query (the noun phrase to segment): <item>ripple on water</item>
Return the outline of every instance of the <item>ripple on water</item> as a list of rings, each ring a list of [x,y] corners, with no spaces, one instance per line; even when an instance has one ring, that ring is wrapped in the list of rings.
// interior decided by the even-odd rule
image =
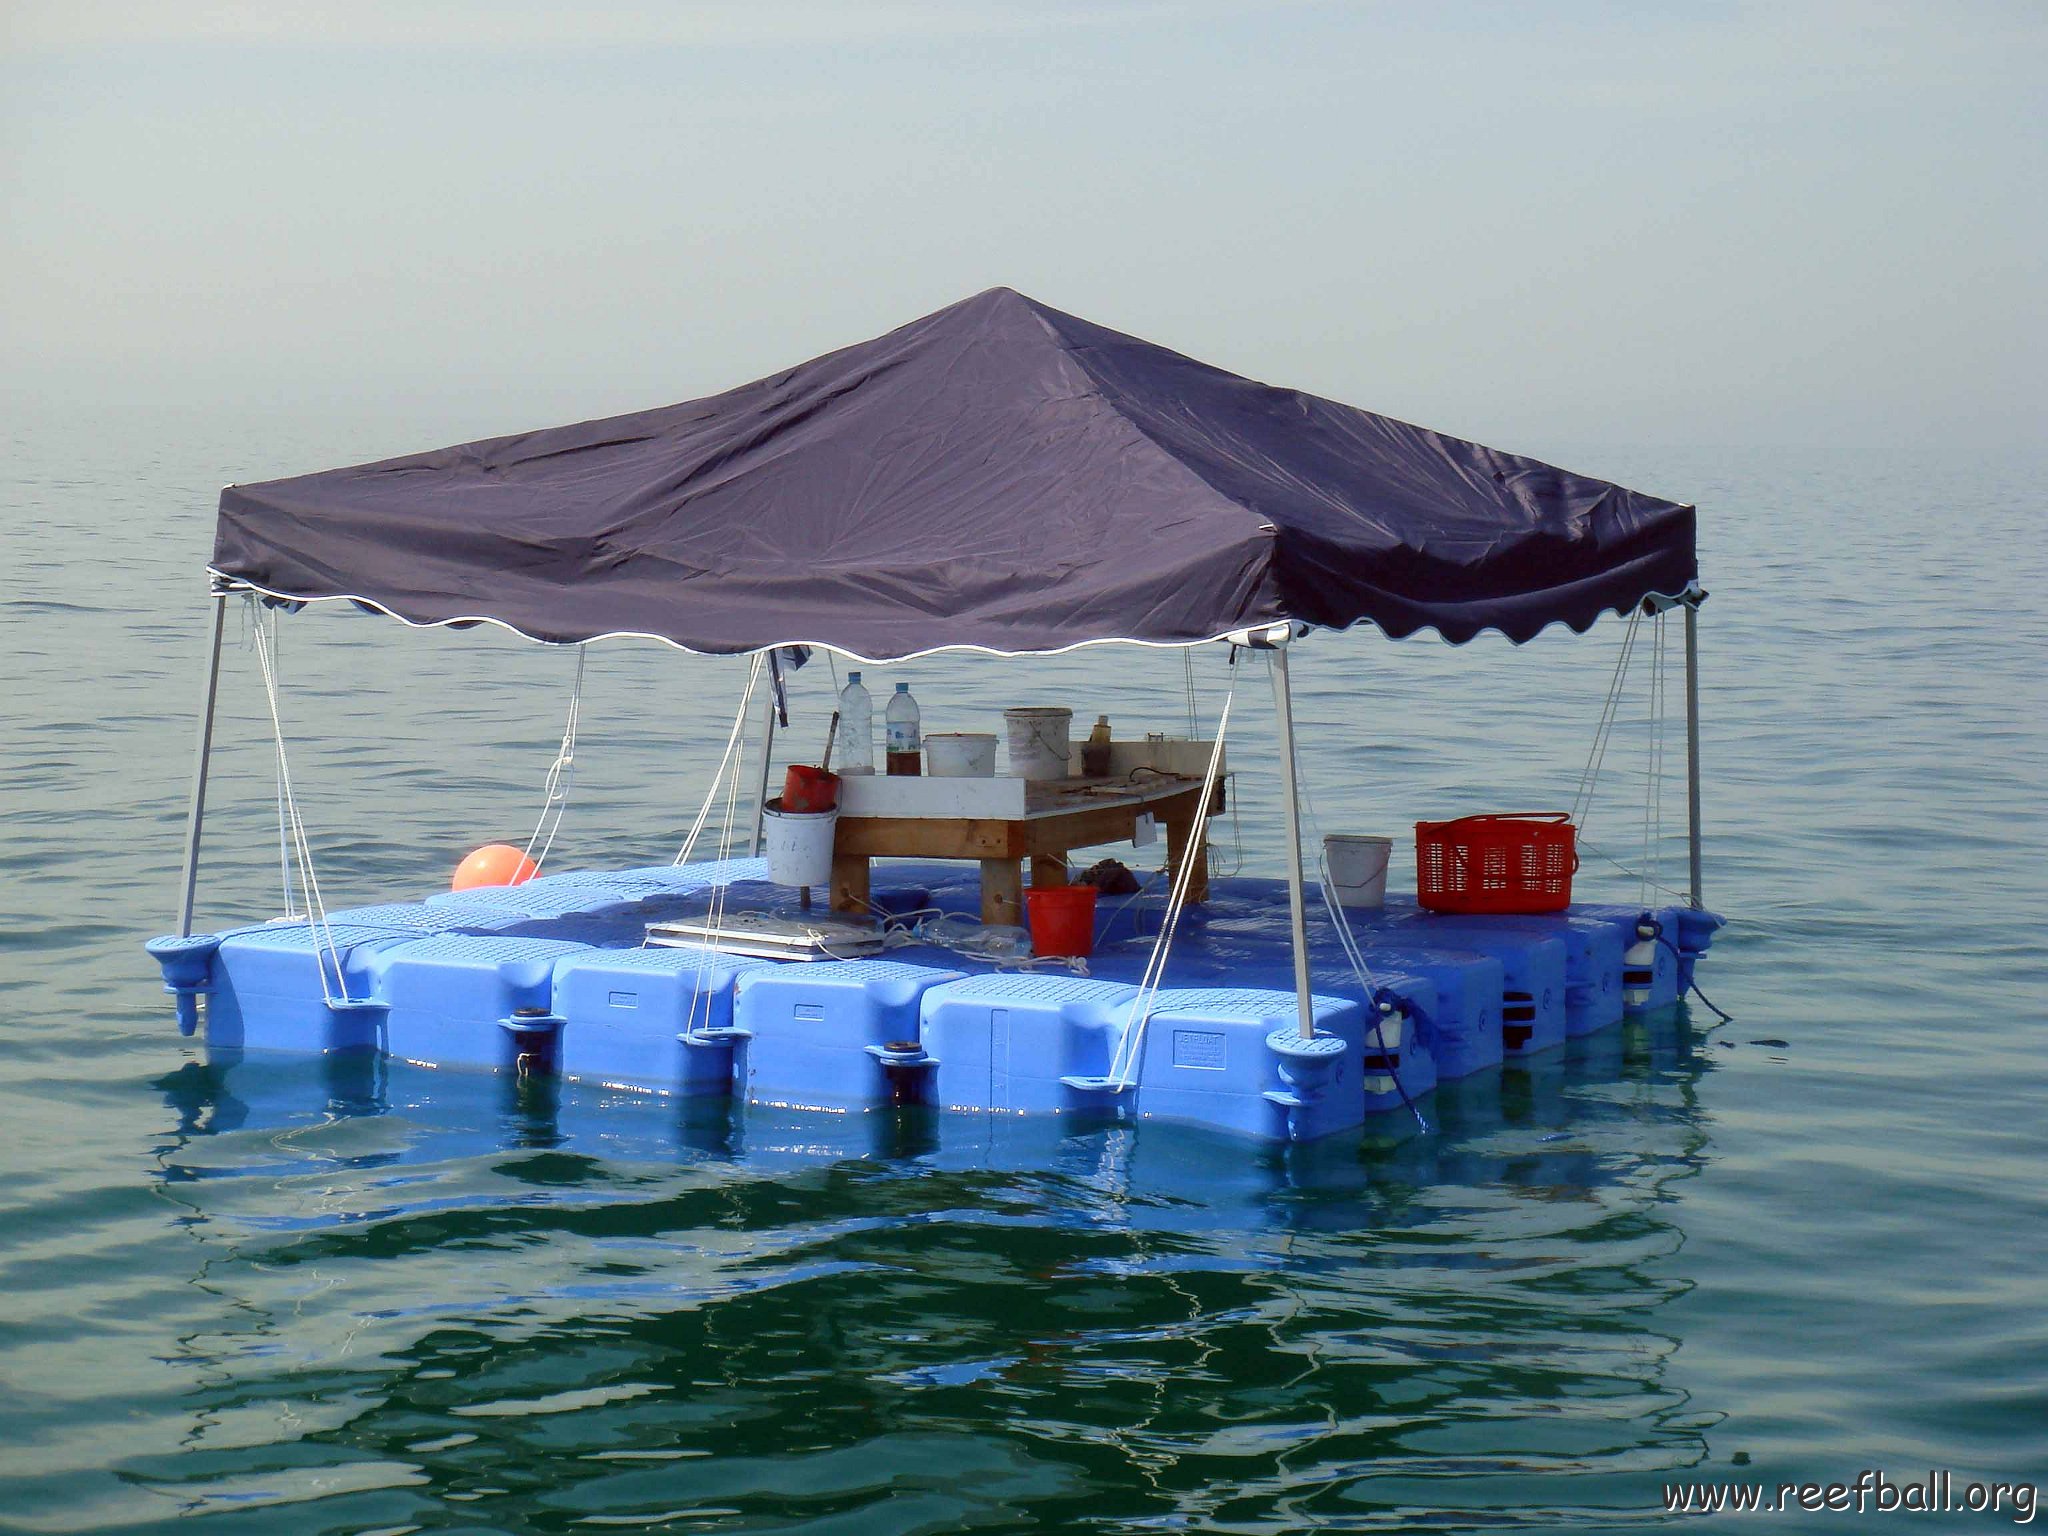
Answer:
[[[1704,611],[1709,896],[1734,916],[1702,978],[1738,1023],[1709,1034],[1705,1017],[1630,1023],[1545,1064],[1440,1090],[1427,1136],[1384,1127],[1364,1147],[1253,1155],[1197,1133],[741,1116],[336,1061],[212,1063],[176,1036],[137,938],[166,924],[177,879],[199,620],[161,575],[204,558],[204,507],[222,479],[351,456],[317,435],[162,453],[82,477],[28,446],[0,470],[0,535],[42,595],[0,608],[17,714],[0,738],[9,838],[0,851],[0,1161],[0,1518],[31,1530],[733,1530],[1645,1528],[1669,1475],[2038,1474],[2047,1345],[2033,1238],[2041,1229],[2044,771],[2037,474],[2016,469],[1940,495],[2000,556],[1964,573],[1927,561],[1914,471],[1867,463],[1605,448],[1579,462],[1706,503],[1712,601]],[[481,630],[458,637],[326,613],[289,622],[282,645],[296,778],[333,893],[368,901],[433,888],[462,847],[530,822],[569,686],[564,657]],[[1576,779],[1615,657],[1613,629],[1522,648],[1320,639],[1297,662],[1305,771],[1329,826],[1398,833],[1417,815],[1557,802]],[[639,863],[671,854],[737,684],[729,665],[622,645],[592,654],[568,841],[579,864]],[[205,920],[264,916],[278,881],[268,730],[246,652],[230,644],[202,894]],[[1031,697],[1087,699],[1123,726],[1174,729],[1184,705],[1177,659],[1079,654],[1032,665]],[[1225,862],[1276,872],[1271,739],[1243,691]],[[1644,863],[1641,704],[1625,708],[1590,822],[1594,842],[1627,865]],[[985,717],[1021,696],[1016,668],[969,657],[894,668],[946,717]],[[1677,782],[1651,853],[1666,884],[1684,868]],[[65,557],[113,507],[125,536],[89,574]],[[798,675],[796,740],[815,727],[829,667]],[[1617,900],[1642,887],[1595,857],[1581,879]],[[1205,661],[1199,705],[1213,719],[1223,675]]]

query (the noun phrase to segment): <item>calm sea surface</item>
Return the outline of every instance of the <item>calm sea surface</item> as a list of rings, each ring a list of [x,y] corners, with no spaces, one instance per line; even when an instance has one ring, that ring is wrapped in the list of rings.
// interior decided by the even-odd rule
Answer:
[[[583,1096],[523,1097],[499,1081],[269,1061],[219,1070],[177,1032],[140,940],[170,927],[204,630],[200,580],[217,486],[475,435],[498,420],[85,422],[33,416],[2,430],[0,826],[0,1527],[28,1530],[411,1531],[1638,1530],[1658,1525],[1669,1479],[2021,1478],[2048,1482],[2048,1285],[2044,1285],[2048,703],[2041,465],[1815,452],[1527,444],[1563,462],[1703,506],[1709,903],[1733,918],[1700,980],[1735,1017],[1634,1022],[1560,1061],[1438,1096],[1433,1133],[1363,1150],[1272,1158],[1171,1128],[1010,1144],[957,1122],[699,1117]],[[525,837],[566,706],[572,658],[491,631],[419,632],[366,616],[313,612],[283,623],[284,706],[303,803],[332,905],[425,892],[479,841]],[[1399,833],[1420,814],[1568,804],[1602,707],[1622,623],[1523,647],[1318,636],[1296,658],[1307,772],[1325,828]],[[592,649],[577,780],[557,863],[666,860],[695,808],[741,683],[741,666],[616,642]],[[930,729],[982,727],[1003,702],[1065,701],[1133,730],[1185,724],[1179,659],[1118,649],[1032,664],[937,658],[879,672],[914,683]],[[258,675],[235,616],[230,629],[201,926],[277,910],[273,781]],[[1223,864],[1279,872],[1269,699],[1241,690],[1231,739],[1242,825],[1219,827]],[[1632,686],[1589,825],[1593,843],[1643,873],[1645,690]],[[1681,737],[1674,730],[1656,875],[1683,884]],[[823,665],[799,678],[794,734],[809,756],[823,730]],[[1593,860],[1580,889],[1631,900],[1639,879]],[[1197,704],[1212,721],[1227,679],[1202,656]],[[1956,1516],[1901,1527],[1975,1530],[2005,1522]],[[1794,1515],[1745,1529],[1857,1525]]]

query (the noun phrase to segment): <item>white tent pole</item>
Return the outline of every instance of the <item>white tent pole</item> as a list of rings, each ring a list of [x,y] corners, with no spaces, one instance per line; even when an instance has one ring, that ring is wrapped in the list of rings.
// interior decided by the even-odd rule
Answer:
[[[769,796],[769,782],[777,716],[776,691],[771,678],[771,684],[764,692],[765,713],[756,776],[757,784],[748,857],[757,857],[761,854],[765,806]]]
[[[1703,908],[1700,731],[1698,652],[1697,598],[1691,598],[1684,605],[1685,673],[1687,725],[1688,817],[1690,904],[1695,909]]]
[[[1271,651],[1270,657],[1276,709],[1279,723],[1283,797],[1288,843],[1287,871],[1293,962],[1300,1038],[1314,1038],[1307,943],[1300,824],[1297,795],[1297,774],[1287,645],[1283,642]]]
[[[193,782],[189,804],[178,923],[179,937],[191,935],[212,736],[215,714],[227,595],[222,589],[211,592],[212,615],[206,685],[199,722]]]

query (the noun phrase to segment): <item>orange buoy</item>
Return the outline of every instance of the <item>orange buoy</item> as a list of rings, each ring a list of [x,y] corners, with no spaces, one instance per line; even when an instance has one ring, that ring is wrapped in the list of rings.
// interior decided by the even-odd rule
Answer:
[[[463,859],[454,874],[450,889],[457,891],[478,887],[518,885],[532,879],[540,867],[519,848],[504,844],[491,844],[476,849]]]

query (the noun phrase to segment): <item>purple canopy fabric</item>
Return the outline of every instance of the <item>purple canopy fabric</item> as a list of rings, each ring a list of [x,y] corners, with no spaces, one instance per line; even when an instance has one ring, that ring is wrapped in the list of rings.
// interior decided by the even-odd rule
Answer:
[[[1683,592],[1696,577],[1694,509],[1298,392],[1262,385],[995,288],[871,340],[705,400],[223,491],[211,569],[269,594],[295,599],[354,598],[421,625],[490,619],[547,642],[641,633],[711,654],[814,641],[874,661],[956,646],[1028,654],[1110,639],[1189,644],[1284,618],[1337,629],[1367,619],[1395,637],[1429,626],[1456,642],[1491,628],[1523,642],[1554,621],[1582,630],[1604,612]]]

